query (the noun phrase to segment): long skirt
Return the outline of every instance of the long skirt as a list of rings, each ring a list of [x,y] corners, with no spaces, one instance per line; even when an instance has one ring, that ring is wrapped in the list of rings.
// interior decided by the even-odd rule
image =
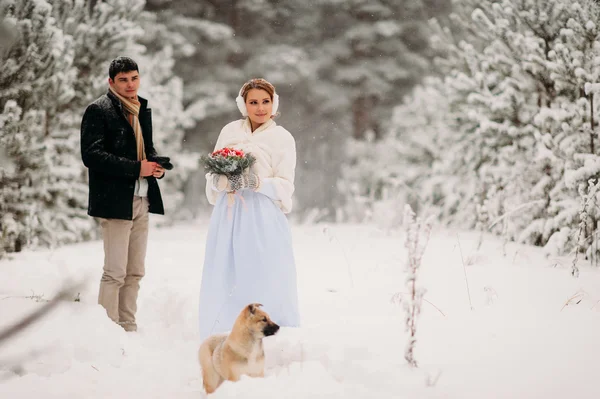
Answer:
[[[228,207],[227,194],[221,194],[217,200],[210,220],[201,283],[199,309],[200,339],[203,340],[210,335],[230,331],[241,310],[250,303],[260,303],[273,321],[283,327],[296,327],[300,325],[300,317],[298,307],[297,280],[290,227],[286,216],[268,196],[251,190],[243,190],[236,194],[234,203]]]

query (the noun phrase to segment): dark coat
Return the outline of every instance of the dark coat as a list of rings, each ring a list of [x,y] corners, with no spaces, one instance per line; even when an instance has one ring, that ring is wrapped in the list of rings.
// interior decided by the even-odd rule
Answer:
[[[89,172],[89,190],[88,215],[96,217],[132,220],[135,183],[140,174],[141,162],[137,161],[137,150],[134,132],[124,113],[121,102],[109,91],[88,106],[83,116],[81,128],[81,147],[82,159]],[[141,105],[139,119],[142,130],[146,155],[149,158],[156,155],[152,139],[152,130],[151,109],[147,108],[148,101],[138,96]],[[149,213],[165,214],[160,190],[156,178],[147,176],[148,187]]]

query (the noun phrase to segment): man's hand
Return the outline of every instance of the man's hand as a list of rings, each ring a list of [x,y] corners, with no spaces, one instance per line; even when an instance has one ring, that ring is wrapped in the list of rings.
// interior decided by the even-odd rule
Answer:
[[[145,177],[154,175],[155,171],[159,166],[156,162],[150,162],[146,160],[142,160],[141,163],[140,173],[140,177]],[[164,174],[164,169],[163,172]]]
[[[153,177],[158,178],[162,177],[164,174],[165,173],[165,169],[159,165],[157,163],[157,166],[152,175]]]

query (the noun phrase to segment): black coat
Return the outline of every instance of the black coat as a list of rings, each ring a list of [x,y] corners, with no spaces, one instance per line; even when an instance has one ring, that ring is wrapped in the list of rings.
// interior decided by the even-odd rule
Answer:
[[[135,184],[140,174],[141,162],[137,161],[137,150],[134,132],[124,113],[121,102],[109,91],[88,106],[83,116],[81,128],[81,147],[82,159],[89,172],[89,191],[88,214],[95,217],[131,220],[133,215],[133,201]],[[139,119],[142,130],[147,159],[156,155],[152,139],[152,129],[151,110],[147,106],[148,101],[138,96],[141,105]],[[165,214],[160,190],[156,178],[147,176],[148,187],[149,213]]]

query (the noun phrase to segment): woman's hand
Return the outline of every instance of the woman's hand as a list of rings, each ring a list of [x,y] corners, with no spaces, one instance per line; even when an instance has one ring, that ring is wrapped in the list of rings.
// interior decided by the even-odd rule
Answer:
[[[213,174],[212,176],[213,182],[212,180],[213,187],[216,191],[220,192],[225,190],[228,186],[229,180],[228,182],[228,178],[224,175],[220,174]]]
[[[260,178],[255,173],[251,172],[247,172],[240,175],[234,175],[229,178],[228,191],[237,191],[243,189],[251,189],[255,191],[260,187]]]

